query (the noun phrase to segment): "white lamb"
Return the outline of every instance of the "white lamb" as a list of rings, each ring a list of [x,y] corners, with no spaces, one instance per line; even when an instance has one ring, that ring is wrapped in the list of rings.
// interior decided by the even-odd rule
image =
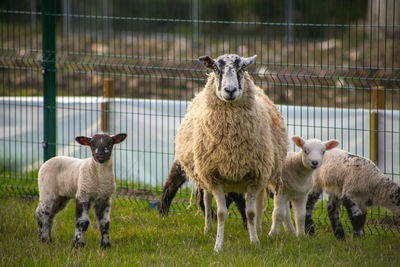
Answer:
[[[307,201],[306,232],[313,234],[315,231],[315,227],[312,219],[313,209],[323,189],[328,195],[327,209],[334,235],[338,238],[345,239],[345,233],[340,218],[340,213],[341,201],[345,205],[353,227],[354,237],[364,236],[364,226],[368,207],[373,206],[382,207],[400,216],[400,189],[399,185],[391,180],[381,172],[373,162],[363,157],[358,156],[339,149],[334,149],[326,153],[324,164],[313,174],[314,184]]]
[[[88,215],[91,203],[93,202],[96,215],[99,222],[99,226],[101,234],[101,247],[104,248],[110,247],[109,236],[109,228],[111,204],[110,198],[116,189],[116,184],[113,171],[112,153],[113,145],[121,142],[128,136],[124,133],[111,136],[104,134],[96,134],[91,138],[82,136],[76,137],[76,141],[80,144],[90,146],[92,153],[92,157],[85,159],[80,159],[62,156],[55,157],[45,162],[39,171],[38,183],[39,187],[39,204],[36,210],[37,219],[39,228],[39,235],[42,242],[51,242],[51,231],[53,220],[57,213],[65,207],[70,199],[76,198],[76,228],[74,242],[75,247],[84,247],[84,236],[89,224],[89,219]]]
[[[219,252],[223,247],[224,226],[227,215],[225,193],[230,192],[246,193],[246,213],[251,244],[258,241],[256,226],[265,204],[262,192],[270,180],[281,173],[288,146],[288,139],[284,120],[277,108],[261,89],[255,86],[245,68],[255,61],[255,56],[248,58],[242,58],[236,55],[222,55],[215,60],[207,56],[198,58],[206,67],[213,70],[209,77],[204,89],[194,98],[179,129],[176,139],[176,150],[175,159],[180,162],[187,176],[207,191],[204,195],[206,225],[205,230],[207,231],[210,223],[211,193],[216,198],[218,227],[214,250]]]
[[[288,152],[280,179],[274,181],[270,185],[270,189],[274,194],[274,209],[272,215],[272,226],[269,235],[279,234],[282,222],[287,233],[294,234],[295,232],[291,219],[289,207],[289,201],[291,201],[294,212],[296,227],[296,236],[305,234],[305,221],[307,196],[312,187],[312,173],[323,164],[325,151],[335,147],[339,144],[337,140],[332,140],[324,142],[316,139],[305,140],[300,137],[294,136],[292,140],[301,150],[298,152]]]

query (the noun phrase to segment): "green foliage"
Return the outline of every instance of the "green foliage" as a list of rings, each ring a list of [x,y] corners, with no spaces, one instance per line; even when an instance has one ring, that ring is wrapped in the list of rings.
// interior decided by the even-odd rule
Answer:
[[[53,244],[43,244],[38,241],[37,226],[34,212],[38,200],[5,197],[0,195],[0,212],[2,216],[0,223],[0,266],[149,266],[207,266],[211,265],[224,266],[330,266],[394,266],[400,262],[400,240],[398,236],[368,236],[364,239],[352,239],[350,236],[346,242],[339,241],[319,227],[316,237],[312,238],[306,236],[298,238],[282,234],[274,238],[267,237],[267,233],[271,222],[264,219],[260,245],[251,245],[240,220],[228,218],[225,230],[225,249],[219,255],[213,252],[216,228],[215,224],[210,234],[203,235],[204,222],[202,214],[188,213],[171,213],[167,218],[160,218],[154,210],[149,210],[148,206],[138,206],[129,201],[114,201],[111,217],[110,235],[112,246],[109,250],[99,249],[100,238],[97,223],[92,210],[90,214],[91,223],[86,235],[86,247],[82,249],[72,249],[72,243],[74,232],[74,204],[70,203],[67,208],[56,217],[53,232]]]

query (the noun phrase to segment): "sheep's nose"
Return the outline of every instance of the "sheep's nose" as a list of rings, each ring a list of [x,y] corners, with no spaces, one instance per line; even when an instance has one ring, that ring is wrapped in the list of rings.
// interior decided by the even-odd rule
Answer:
[[[231,96],[234,94],[237,89],[236,87],[225,87],[224,90],[226,92]]]
[[[318,161],[312,161],[313,166],[317,166],[318,165]]]

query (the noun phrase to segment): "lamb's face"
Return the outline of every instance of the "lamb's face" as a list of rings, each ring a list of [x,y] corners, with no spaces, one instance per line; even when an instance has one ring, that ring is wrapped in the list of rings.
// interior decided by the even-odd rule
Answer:
[[[109,135],[103,134],[95,134],[91,139],[90,143],[90,147],[92,154],[93,158],[99,163],[103,163],[109,160],[112,154],[113,144],[114,144],[113,140]]]
[[[100,163],[104,163],[110,160],[112,153],[113,145],[121,142],[125,139],[127,135],[125,133],[121,133],[113,136],[109,136],[108,134],[95,134],[92,138],[81,136],[75,137],[76,141],[82,145],[86,145],[90,146],[93,158],[96,162]]]
[[[292,139],[295,144],[302,149],[302,160],[303,164],[306,168],[315,169],[319,168],[323,162],[325,152],[335,147],[339,144],[337,140],[332,140],[324,142],[316,139],[304,140],[299,137],[293,137]]]
[[[256,56],[248,58],[243,58],[237,55],[222,55],[215,60],[207,56],[199,58],[199,61],[203,63],[206,67],[211,69],[214,71],[216,79],[216,88],[215,88],[217,97],[223,101],[228,102],[234,102],[240,99],[243,93],[243,81],[246,67],[255,61]]]

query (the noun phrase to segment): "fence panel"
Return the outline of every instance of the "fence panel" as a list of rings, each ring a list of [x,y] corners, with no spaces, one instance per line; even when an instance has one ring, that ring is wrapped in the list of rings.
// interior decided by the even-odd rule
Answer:
[[[34,0],[23,5],[7,0],[0,4],[0,115],[0,190],[19,195],[37,195],[37,172],[44,159],[43,141],[47,139],[44,129],[56,129],[55,148],[56,155],[88,157],[90,152],[73,141],[76,135],[91,135],[102,130],[101,117],[107,117],[109,133],[128,132],[128,140],[115,148],[114,158],[119,197],[134,200],[152,200],[158,198],[173,159],[175,133],[190,101],[205,83],[206,71],[197,60],[198,56],[208,55],[215,57],[225,53],[236,53],[243,56],[257,55],[256,64],[249,69],[253,78],[278,105],[286,120],[290,135],[295,134],[307,138],[338,139],[343,149],[375,160],[384,173],[399,183],[400,147],[399,111],[400,99],[400,5],[394,0],[319,1],[315,0],[286,1],[260,0],[239,1],[183,0],[122,0],[56,1],[55,12],[46,12],[44,3]],[[51,51],[42,39],[52,29],[42,28],[43,15],[55,21],[55,51]],[[55,85],[46,86],[46,64],[52,61],[44,51],[55,54]],[[373,211],[369,233],[380,233],[385,227],[377,226],[387,215],[381,210]],[[190,184],[184,186],[178,195],[176,203],[187,203],[191,190]],[[113,80],[113,98],[104,95],[104,80]],[[55,102],[49,105],[42,97],[48,93],[57,95]],[[316,217],[326,220],[324,202]],[[45,126],[49,121],[46,116],[55,117],[54,126]],[[389,230],[397,225],[395,220],[391,220]],[[184,206],[176,204],[173,209],[181,210]]]

